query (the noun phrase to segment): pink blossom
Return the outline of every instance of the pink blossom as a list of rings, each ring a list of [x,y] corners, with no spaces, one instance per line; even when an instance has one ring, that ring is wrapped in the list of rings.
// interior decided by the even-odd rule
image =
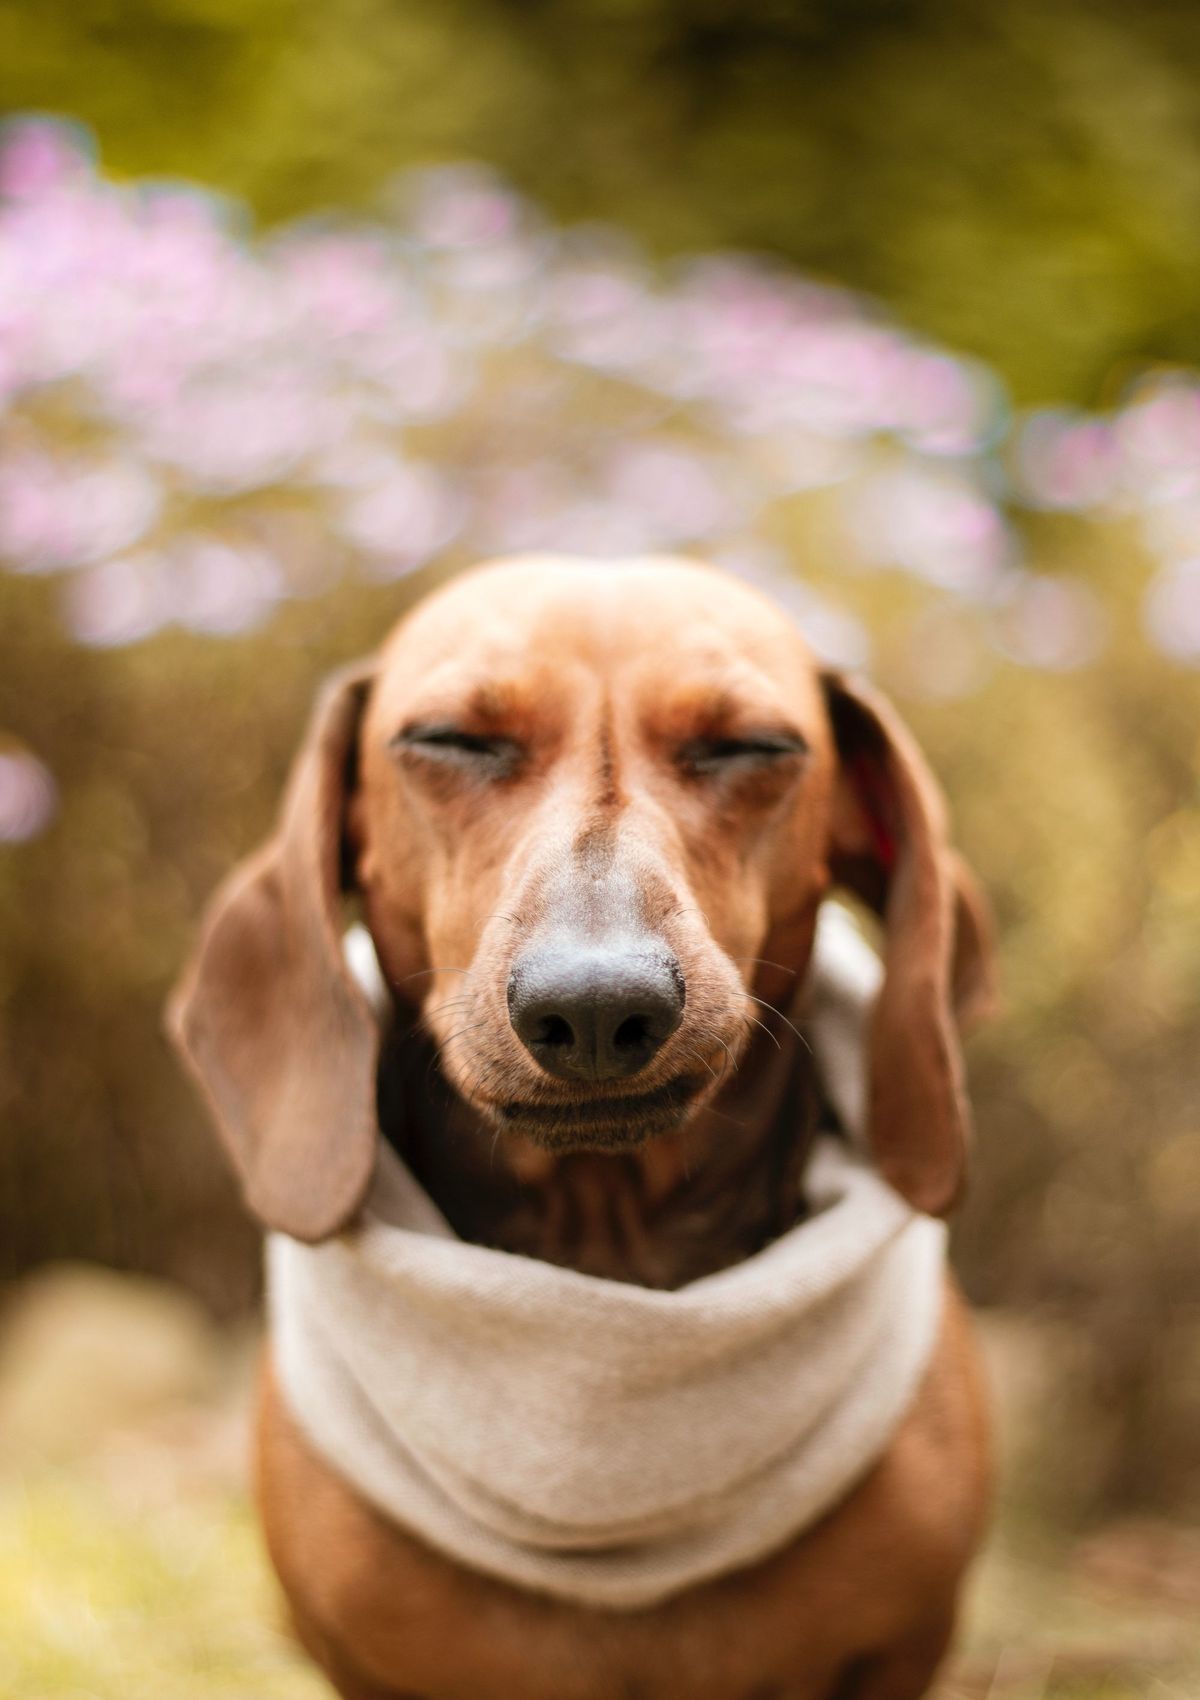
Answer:
[[[992,456],[1010,423],[1000,382],[982,365],[916,339],[867,301],[751,255],[714,255],[658,272],[620,231],[595,227],[555,232],[490,170],[468,166],[410,173],[380,220],[309,221],[263,238],[231,203],[183,184],[118,186],[99,175],[79,130],[39,118],[7,127],[0,147],[0,553],[8,570],[73,574],[63,593],[68,626],[86,644],[130,643],[174,621],[218,635],[251,629],[290,594],[322,594],[347,567],[378,579],[410,571],[447,549],[564,548],[599,555],[696,545],[712,556],[753,552],[801,512],[820,515],[827,573],[886,570],[920,581],[930,614],[912,633],[944,695],[988,662],[976,637],[988,619],[997,645],[1024,666],[1072,666],[1098,651],[1105,623],[1089,588],[1021,573],[1014,512],[1022,505],[1132,519],[1163,570],[1146,598],[1147,627],[1169,653],[1190,653],[1190,563],[1200,546],[1200,376],[1161,371],[1139,381],[1113,416],[1046,410],[1016,421],[1005,466]],[[849,654],[864,635],[835,595],[795,612]]]
[[[1147,631],[1159,649],[1174,659],[1195,665],[1200,664],[1200,556],[1176,562],[1162,569],[1150,584],[1145,600],[1143,614]]]
[[[166,562],[156,555],[144,553],[119,557],[82,570],[66,583],[65,616],[69,630],[79,642],[92,647],[116,647],[139,641],[160,629],[172,614]]]
[[[610,465],[608,488],[614,503],[643,515],[648,540],[659,546],[671,546],[708,537],[732,526],[745,497],[736,489],[729,469],[712,457],[704,457],[687,448],[666,443],[648,442],[620,450]]]
[[[1083,666],[1096,658],[1103,644],[1106,621],[1095,593],[1081,581],[1066,578],[1020,574],[1011,579],[994,621],[994,638],[1002,652],[1025,666],[1054,671],[1064,671]]]
[[[0,196],[14,200],[33,200],[79,179],[90,167],[85,152],[85,133],[76,126],[45,118],[28,118],[10,123],[0,134]]]
[[[1112,428],[1106,421],[1058,410],[1043,410],[1027,418],[1019,434],[1015,454],[1017,483],[1024,499],[1039,507],[1072,511],[1095,509],[1112,499],[1116,492],[1120,473],[1118,447]]]
[[[237,546],[212,538],[198,537],[179,540],[172,549],[168,592],[173,616],[180,624],[220,637],[246,632],[261,624],[274,609],[287,587],[279,565],[264,549]]]
[[[34,839],[47,829],[57,810],[58,793],[54,778],[44,764],[27,751],[0,749],[0,843],[19,843]]]
[[[874,473],[860,491],[846,497],[851,528],[870,559],[910,573],[944,589],[968,593],[984,591],[1012,558],[1014,546],[1004,518],[996,504],[971,482],[948,472],[911,465]]]
[[[1136,387],[1117,424],[1117,437],[1134,487],[1158,494],[1172,494],[1196,488],[1200,480],[1200,382],[1191,377],[1178,373],[1148,379]]]
[[[495,242],[513,234],[521,222],[524,210],[518,197],[485,168],[466,165],[437,168],[415,174],[408,185],[409,225],[417,240],[430,248],[461,249]]]
[[[446,479],[431,467],[415,463],[395,463],[386,481],[353,496],[345,505],[339,521],[343,534],[364,553],[367,569],[373,577],[394,577],[420,566],[452,540],[463,523],[463,505]]]

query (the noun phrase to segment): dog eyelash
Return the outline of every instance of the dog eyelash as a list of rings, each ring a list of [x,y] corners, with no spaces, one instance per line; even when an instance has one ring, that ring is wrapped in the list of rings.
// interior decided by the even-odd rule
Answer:
[[[473,733],[451,725],[418,724],[401,729],[390,741],[390,748],[398,754],[410,753],[441,763],[500,777],[511,773],[520,761],[524,751],[512,738]]]
[[[759,733],[745,738],[730,737],[693,739],[680,748],[679,759],[686,770],[698,775],[716,774],[740,767],[762,766],[783,758],[807,755],[809,748],[807,742],[801,735],[790,733]]]

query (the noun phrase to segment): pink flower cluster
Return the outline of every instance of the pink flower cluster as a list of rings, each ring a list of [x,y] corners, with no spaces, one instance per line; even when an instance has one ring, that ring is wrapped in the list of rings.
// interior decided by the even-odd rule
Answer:
[[[98,173],[84,135],[71,125],[33,119],[10,124],[0,144],[0,567],[62,576],[64,621],[81,644],[125,645],[173,623],[224,636],[254,629],[285,597],[323,593],[342,576],[395,577],[450,549],[466,556],[538,548],[598,554],[693,547],[775,584],[835,660],[863,660],[869,636],[829,590],[798,589],[781,552],[766,545],[808,501],[824,501],[844,541],[834,567],[904,574],[929,586],[933,612],[912,638],[952,658],[927,676],[951,695],[971,686],[947,633],[969,618],[978,628],[961,654],[983,647],[1034,667],[1072,667],[1092,659],[1104,642],[1104,612],[1086,582],[1039,576],[1021,557],[1019,508],[1134,516],[1161,566],[1146,596],[1147,631],[1171,657],[1200,663],[1200,380],[1180,373],[1142,382],[1113,417],[1042,411],[1014,421],[990,371],[909,336],[861,299],[750,257],[710,256],[655,276],[628,241],[604,228],[555,230],[486,169],[455,167],[413,174],[394,186],[386,219],[314,221],[256,236],[236,208],[188,186],[115,184]]]
[[[171,622],[225,634],[253,628],[283,596],[322,590],[344,571],[380,578],[406,572],[452,546],[468,554],[534,548],[606,553],[699,546],[734,560],[772,506],[813,490],[856,489],[889,449],[883,483],[864,492],[859,541],[868,559],[967,592],[994,578],[1011,557],[1004,515],[985,493],[977,464],[1004,429],[999,387],[983,369],[913,341],[853,297],[746,258],[706,258],[656,280],[626,240],[601,229],[554,232],[489,172],[461,167],[416,174],[396,185],[386,223],[313,222],[252,239],[218,198],[169,184],[119,187],[97,173],[81,134],[68,126],[30,120],[10,126],[0,160],[0,555],[14,571],[62,573],[69,629],[85,644],[130,643]],[[864,643],[845,615],[822,623],[858,655]],[[903,496],[903,535],[880,516],[893,486]],[[295,549],[301,513],[309,541]]]

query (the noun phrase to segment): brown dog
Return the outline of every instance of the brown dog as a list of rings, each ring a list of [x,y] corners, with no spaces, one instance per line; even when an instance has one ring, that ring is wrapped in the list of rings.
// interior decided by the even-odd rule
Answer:
[[[780,612],[735,581],[680,560],[593,566],[541,559],[483,567],[419,605],[374,659],[328,687],[295,768],[277,835],[221,889],[175,1011],[181,1045],[208,1094],[252,1211],[269,1227],[310,1242],[334,1235],[353,1219],[372,1177],[381,1125],[461,1237],[622,1281],[672,1289],[747,1257],[803,1216],[803,1170],[814,1089],[784,1006],[805,975],[819,903],[836,884],[883,916],[886,973],[871,1033],[869,1132],[877,1167],[918,1210],[944,1213],[961,1190],[968,1120],[956,1023],[988,995],[987,929],[970,877],[950,846],[939,792],[910,736],[879,697],[821,670]],[[951,1287],[937,1347],[919,1394],[885,1454],[835,1512],[770,1559],[642,1611],[604,1611],[543,1598],[460,1568],[383,1519],[323,1462],[294,1423],[267,1364],[258,1424],[259,1497],[269,1545],[302,1639],[346,1700],[675,1700],[911,1700],[925,1692],[950,1637],[959,1580],[979,1537],[987,1493],[985,1425],[965,1313]],[[341,950],[345,898],[357,893],[396,1009],[384,1041]]]

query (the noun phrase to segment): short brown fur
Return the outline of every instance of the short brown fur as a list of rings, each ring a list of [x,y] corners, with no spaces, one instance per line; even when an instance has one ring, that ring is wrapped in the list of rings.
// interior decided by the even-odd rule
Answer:
[[[268,1226],[317,1241],[351,1221],[368,1187],[377,1137],[376,1076],[384,1128],[463,1236],[625,1281],[671,1288],[744,1257],[800,1218],[814,1085],[786,1009],[803,977],[820,900],[840,884],[882,915],[886,974],[871,1040],[870,1136],[879,1167],[919,1209],[945,1211],[961,1189],[968,1119],[956,1028],[990,992],[987,913],[949,838],[940,794],[909,734],[876,693],[820,670],[780,613],[736,583],[685,562],[657,561],[599,568],[536,560],[483,569],[418,607],[371,662],[332,684],[298,760],[278,834],[220,893],[172,1014],[183,1052],[203,1085],[251,1206]],[[348,1700],[914,1700],[925,1692],[952,1632],[958,1586],[984,1520],[988,1475],[983,1407],[965,1310],[951,1284],[938,1345],[918,1397],[884,1457],[837,1510],[769,1561],[641,1612],[594,1611],[538,1598],[455,1567],[376,1515],[309,1449],[265,1366],[258,1418],[258,1497],[270,1549],[303,1642]],[[643,1126],[603,1107],[619,1089],[550,1082],[512,1034],[503,989],[520,943],[552,923],[592,932],[616,919],[667,940],[687,980],[684,1020],[643,1072],[645,1092],[683,1081],[687,1102]],[[382,1038],[339,948],[343,886],[358,891],[397,1014]],[[802,752],[699,766],[690,751],[768,733],[792,737]],[[498,754],[447,757],[430,727],[502,742]],[[430,1085],[426,1046],[446,1081]]]

